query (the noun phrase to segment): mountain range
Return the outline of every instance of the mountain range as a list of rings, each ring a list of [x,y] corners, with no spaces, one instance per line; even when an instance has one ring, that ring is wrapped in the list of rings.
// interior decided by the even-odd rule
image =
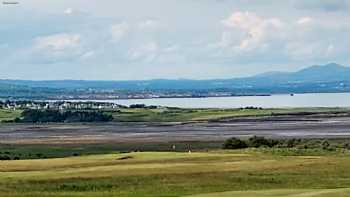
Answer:
[[[67,80],[38,81],[22,80],[0,80],[0,89],[3,96],[14,94],[16,92],[36,92],[47,91],[51,92],[60,91],[92,90],[124,90],[126,91],[159,90],[228,90],[233,92],[246,93],[294,93],[317,92],[350,92],[350,67],[348,67],[334,63],[324,65],[316,65],[294,72],[269,72],[249,77],[242,78],[224,79],[196,80],[185,79],[173,80],[164,79],[148,80],[112,81]]]

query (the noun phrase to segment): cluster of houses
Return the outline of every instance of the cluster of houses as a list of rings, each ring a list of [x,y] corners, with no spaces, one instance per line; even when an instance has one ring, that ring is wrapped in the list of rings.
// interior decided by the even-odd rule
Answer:
[[[12,101],[6,100],[8,101],[0,101],[0,108],[5,109],[15,110],[18,109],[46,109],[67,110],[73,110],[92,109],[117,109],[125,106],[122,106],[114,103],[102,102],[84,102],[78,101],[80,102],[62,101]]]

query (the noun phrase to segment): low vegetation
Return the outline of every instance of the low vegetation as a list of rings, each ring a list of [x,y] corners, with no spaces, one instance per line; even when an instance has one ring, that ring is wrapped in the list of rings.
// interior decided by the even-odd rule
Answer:
[[[345,139],[328,139],[330,140],[322,139],[293,139],[295,138],[289,139],[269,139],[262,137],[254,136],[245,140],[233,137],[226,140],[223,145],[223,149],[241,149],[250,147],[251,148],[274,148],[281,149],[285,148],[294,149],[320,149],[328,151],[333,151],[339,149],[350,149],[349,140]]]
[[[35,123],[58,122],[105,122],[110,121],[114,118],[109,114],[107,114],[101,111],[73,111],[67,110],[63,111],[55,110],[37,110],[27,109],[29,110],[24,110],[21,115],[22,118],[16,118],[14,122]]]
[[[200,121],[225,121],[234,118],[239,118],[248,117],[259,118],[280,116],[287,115],[298,115],[302,116],[309,115],[338,116],[350,116],[350,109],[346,108],[301,108],[267,109],[251,107],[232,109],[189,109],[166,107],[162,107],[139,105],[131,105],[130,108],[109,109],[71,110],[50,110],[46,109],[38,110],[29,109],[25,110],[11,109],[0,109],[0,122],[15,122],[15,120],[19,121],[21,119],[28,120],[25,122],[90,122],[111,120],[119,122],[177,122]]]
[[[0,122],[14,121],[13,120],[20,117],[22,112],[21,110],[12,110],[4,109],[0,109]]]
[[[239,149],[248,148],[248,144],[244,141],[237,138],[231,138],[226,140],[223,146],[224,149]]]
[[[283,115],[314,115],[337,116],[350,116],[350,110],[346,108],[301,108],[269,109],[256,108],[252,107],[232,109],[193,109],[171,108],[146,108],[126,108],[111,112],[115,121],[130,122],[175,122],[198,121],[224,121],[231,118],[250,117],[254,117],[258,118],[263,117],[271,117]]]
[[[84,144],[8,144],[0,144],[0,160],[23,160],[34,159],[59,158],[77,156],[83,156],[97,154],[104,154],[128,152],[167,151],[185,152],[189,151],[202,152],[213,150],[218,150],[222,148],[229,150],[237,149],[237,151],[253,150],[270,154],[283,155],[313,155],[336,154],[350,151],[350,139],[285,139],[271,140],[259,137],[254,137],[255,140],[232,138],[228,139],[223,143],[219,141],[209,141],[203,142],[199,141],[187,142],[175,142],[151,143],[147,142],[127,143]],[[266,145],[265,140],[269,142],[273,141],[274,146],[270,146]]]
[[[348,152],[333,154],[323,154],[311,156],[305,155],[284,156],[251,148],[247,149],[201,152],[135,152],[71,157],[56,159],[0,161],[0,196],[12,197],[55,196],[73,197],[78,196],[90,197],[139,196],[201,196],[205,197],[218,196],[285,196],[289,195],[314,196],[318,197],[325,196],[346,196],[350,195],[349,183],[350,175],[349,167],[350,159]]]
[[[2,156],[3,160],[14,160],[19,159],[21,160],[36,159],[59,158],[77,156],[82,156],[98,154],[123,153],[123,152],[156,151],[158,152],[163,151],[171,151],[184,152],[188,151],[190,146],[192,151],[196,151],[217,150],[221,148],[222,142],[213,141],[215,142],[175,142],[153,143],[146,142],[128,143],[115,143],[93,144],[78,144],[80,143],[72,144],[0,144],[0,159]],[[173,145],[177,148],[174,150]]]
[[[229,138],[224,144],[225,150],[219,149],[220,143],[213,145],[206,142],[197,142],[174,144],[170,143],[154,144],[118,144],[38,145],[0,144],[0,175],[0,196],[9,197],[59,196],[76,197],[153,196],[195,196],[199,197],[230,196],[247,197],[264,196],[268,197],[293,195],[298,196],[350,196],[350,171],[348,167],[350,163],[349,139],[269,139],[255,136],[247,139]],[[176,144],[176,151],[172,148]],[[191,146],[191,152],[187,151]]]

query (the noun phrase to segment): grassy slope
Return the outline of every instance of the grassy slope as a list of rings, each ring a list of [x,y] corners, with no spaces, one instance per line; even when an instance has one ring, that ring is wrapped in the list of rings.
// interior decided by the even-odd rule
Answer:
[[[121,121],[152,122],[179,122],[201,120],[209,120],[222,118],[235,117],[258,116],[269,116],[273,114],[297,113],[302,112],[324,113],[343,112],[349,113],[350,110],[345,108],[301,108],[271,109],[173,109],[123,109],[119,112],[113,112],[113,116],[116,121]]]
[[[193,153],[150,152],[98,155],[56,159],[36,160],[4,161],[0,162],[0,196],[92,196],[181,196],[185,195],[224,196],[282,196],[294,194],[299,196],[331,196],[330,193],[335,196],[346,196],[350,194],[349,189],[331,190],[324,189],[350,188],[350,159],[347,153],[340,153],[324,154],[320,156],[282,156],[249,150],[242,151]]]
[[[21,113],[21,110],[12,110],[0,109],[0,122],[2,121],[6,121],[13,120],[18,117],[20,117]]]

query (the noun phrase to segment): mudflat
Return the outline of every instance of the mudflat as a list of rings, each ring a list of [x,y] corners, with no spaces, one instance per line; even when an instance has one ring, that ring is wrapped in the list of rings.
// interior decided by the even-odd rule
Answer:
[[[134,122],[87,123],[61,124],[0,124],[0,143],[12,144],[60,144],[79,143],[83,144],[104,143],[114,143],[149,142],[153,143],[162,142],[176,142],[197,141],[201,142],[212,141],[222,141],[230,137],[243,137],[256,135],[275,138],[346,138],[350,137],[350,117],[324,116],[278,116],[276,117],[223,119],[219,121],[179,122],[158,123]]]

